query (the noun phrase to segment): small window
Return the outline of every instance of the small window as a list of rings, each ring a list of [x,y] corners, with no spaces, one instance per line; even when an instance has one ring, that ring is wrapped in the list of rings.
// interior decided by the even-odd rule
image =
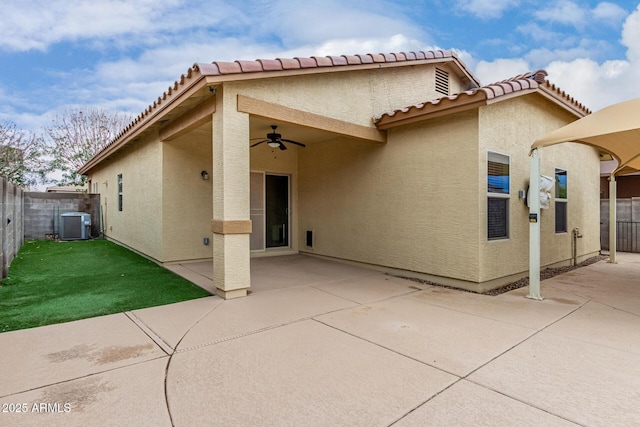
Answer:
[[[568,202],[567,195],[568,191],[567,182],[567,170],[555,169],[555,229],[556,233],[567,233],[567,208]]]
[[[500,239],[505,239],[509,237],[509,213],[510,191],[510,166],[509,157],[505,155],[493,152],[488,152],[487,168],[487,235],[489,240]]]
[[[436,67],[435,72],[435,92],[448,96],[450,94],[449,87],[449,73]]]
[[[123,178],[122,174],[118,174],[117,178],[118,188],[118,209],[119,211],[123,211]]]

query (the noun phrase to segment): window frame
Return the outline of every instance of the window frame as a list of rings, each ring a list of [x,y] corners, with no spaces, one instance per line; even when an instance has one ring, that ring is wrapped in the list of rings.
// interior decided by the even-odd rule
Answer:
[[[487,176],[486,180],[487,192],[487,241],[500,241],[510,239],[510,212],[511,190],[511,156],[497,151],[487,150],[486,168]],[[505,213],[504,226],[505,234],[497,236],[490,236],[490,230],[489,223],[490,219],[489,214],[489,209],[490,199],[498,199],[505,200]],[[489,173],[489,162],[492,161],[495,163],[500,163],[507,166],[507,173],[506,192],[493,191],[489,191],[489,177],[491,176]],[[506,160],[506,163],[497,161],[495,160]],[[494,156],[494,160],[492,160],[492,153]]]
[[[123,211],[123,174],[121,173],[117,175],[117,183],[118,203],[118,211]]]
[[[555,184],[554,191],[554,197],[555,233],[557,234],[568,233],[568,173],[567,169],[561,168],[555,168],[554,173]],[[558,227],[558,203],[564,204],[564,208],[563,213],[564,216],[563,221],[564,229]],[[564,198],[557,196],[560,192],[560,185],[559,174],[565,176],[564,191]]]

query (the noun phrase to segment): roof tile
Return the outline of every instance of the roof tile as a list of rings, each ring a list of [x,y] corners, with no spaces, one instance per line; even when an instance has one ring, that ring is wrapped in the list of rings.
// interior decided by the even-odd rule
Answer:
[[[371,53],[369,54],[373,60],[374,63],[381,63],[386,62],[386,58],[381,54],[371,54]]]
[[[214,62],[217,66],[221,75],[231,74],[238,73],[242,73],[242,69],[239,63],[237,61],[235,62]]]
[[[385,113],[382,117],[393,117],[402,113],[407,113],[414,109],[421,110],[429,105],[434,106],[441,104],[445,100],[451,102],[455,102],[464,96],[473,96],[479,93],[484,93],[486,99],[492,99],[509,94],[530,89],[536,89],[541,85],[555,92],[561,97],[580,110],[585,114],[591,113],[587,108],[546,80],[548,73],[544,70],[537,70],[539,71],[526,73],[501,81],[446,97],[437,98],[428,102],[422,103]],[[448,51],[440,51],[438,52],[418,52],[415,57],[419,58],[424,54],[428,59],[431,54],[438,55],[449,55]]]
[[[316,61],[313,57],[309,58],[304,57],[300,58],[296,57],[295,59],[299,61],[301,68],[317,68],[318,66],[317,62]]]
[[[374,62],[374,61],[371,55],[370,54],[366,54],[362,55],[363,54],[358,54],[357,57],[359,57],[363,65],[364,64],[370,64]]]
[[[333,66],[333,64],[330,58],[326,57],[312,56],[313,59],[315,59],[318,67],[328,67]]]
[[[296,59],[282,58],[277,58],[277,59],[282,65],[282,69],[285,70],[296,69],[300,69],[301,67],[300,61]]]
[[[263,71],[263,68],[261,63],[257,61],[245,61],[237,60],[239,61],[234,61],[240,66],[241,70],[241,72],[246,73],[255,72],[259,72]]]
[[[362,64],[362,60],[361,60],[360,56],[354,55],[342,55],[345,59],[349,65],[358,65]]]
[[[348,65],[347,59],[342,56],[330,56],[326,57],[329,58],[334,66]]]
[[[282,63],[278,60],[276,59],[259,59],[256,61],[261,64],[263,72],[264,71],[282,71],[283,69]]]
[[[407,59],[404,53],[393,53],[393,54],[395,57],[396,61],[406,61]]]

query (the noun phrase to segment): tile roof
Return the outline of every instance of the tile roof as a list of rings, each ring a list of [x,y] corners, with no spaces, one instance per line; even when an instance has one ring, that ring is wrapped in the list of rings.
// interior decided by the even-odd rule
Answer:
[[[376,127],[383,129],[392,126],[416,121],[431,113],[438,113],[452,109],[458,109],[465,106],[474,107],[481,104],[486,104],[493,100],[503,97],[520,95],[533,90],[540,90],[557,100],[580,116],[589,115],[591,111],[572,97],[545,79],[549,75],[544,69],[526,73],[508,79],[441,98],[395,110],[384,114],[376,120]]]
[[[258,59],[254,61],[242,61],[202,63],[194,64],[193,69],[207,76],[237,74],[261,72],[296,70],[331,67],[389,63],[398,63],[412,61],[454,58],[462,64],[455,53],[447,50],[428,51],[353,55],[329,56],[321,56],[267,59]]]
[[[329,56],[319,56],[269,59],[258,59],[253,61],[239,60],[228,62],[217,61],[210,63],[196,63],[160,96],[141,113],[116,136],[114,140],[107,144],[99,154],[117,149],[131,133],[145,126],[179,95],[193,87],[204,78],[222,81],[229,80],[264,78],[274,75],[280,75],[333,71],[339,71],[348,67],[348,69],[364,69],[378,67],[385,65],[392,66],[412,65],[415,61],[438,62],[453,61],[458,65],[462,72],[479,86],[479,82],[466,66],[458,57],[456,53],[448,50],[427,51]],[[91,160],[79,170],[84,173],[93,165],[95,159]]]

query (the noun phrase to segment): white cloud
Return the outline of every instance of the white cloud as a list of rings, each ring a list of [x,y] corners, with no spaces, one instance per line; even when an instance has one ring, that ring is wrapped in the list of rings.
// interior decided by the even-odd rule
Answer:
[[[595,8],[591,9],[580,5],[574,1],[570,0],[561,0],[554,3],[550,7],[536,11],[534,15],[538,20],[572,26],[578,29],[585,29],[590,25],[603,24],[616,26],[623,20],[627,13],[623,8],[616,4],[608,2],[602,2],[597,4]]]
[[[480,18],[484,19],[497,18],[501,17],[504,12],[512,7],[516,6],[521,2],[517,0],[457,0],[456,7],[466,12],[468,12]]]
[[[578,45],[568,49],[552,49],[544,48],[534,49],[517,59],[498,59],[490,62],[480,61],[474,71],[484,84],[540,68],[546,69],[549,74],[548,79],[579,102],[595,111],[612,104],[640,96],[640,81],[637,77],[640,73],[640,4],[636,10],[627,17],[624,23],[622,33],[622,44],[627,48],[626,59],[608,60],[601,63],[591,59],[594,51],[602,51],[608,48],[609,43],[602,41],[583,39]],[[563,8],[565,1],[558,5]]]
[[[525,73],[530,70],[529,64],[523,59],[519,58],[520,59],[500,59],[489,62],[480,60],[475,68],[475,74],[484,86],[486,85]]]
[[[223,27],[243,22],[243,14],[239,9],[221,1],[208,1],[200,8],[181,8],[181,0],[139,0],[135,2],[120,0],[94,0],[90,2],[83,0],[28,0],[3,4],[2,15],[12,17],[1,21],[0,28],[0,48],[14,51],[45,50],[52,44],[64,41],[110,39],[125,35],[130,37],[116,40],[117,43],[137,44],[163,38],[159,34],[214,25]]]
[[[600,2],[591,12],[593,17],[598,21],[608,23],[611,25],[616,25],[624,19],[628,12],[618,5],[614,3],[606,2]]]
[[[569,0],[561,0],[554,3],[548,8],[536,11],[534,14],[538,20],[549,22],[554,22],[567,25],[572,25],[577,28],[582,28],[585,24],[586,18],[588,15],[588,9],[581,7],[574,2]]]

